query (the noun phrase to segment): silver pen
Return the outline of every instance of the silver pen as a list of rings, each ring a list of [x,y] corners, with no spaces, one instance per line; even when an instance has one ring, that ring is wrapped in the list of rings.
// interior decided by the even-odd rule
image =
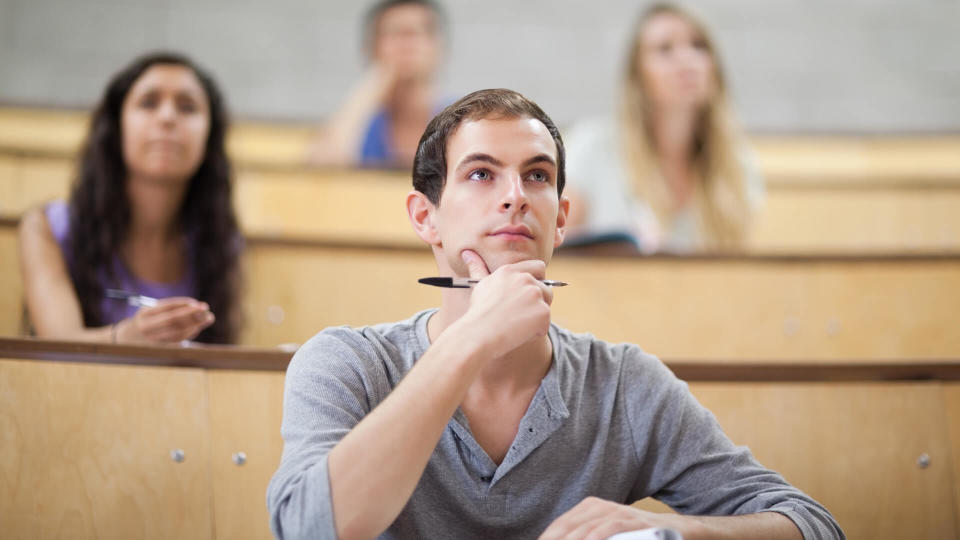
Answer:
[[[438,287],[453,288],[471,288],[481,280],[473,278],[449,277],[425,277],[418,280],[419,283]],[[565,282],[552,280],[541,280],[542,284],[552,287],[559,287],[569,285]]]
[[[153,307],[157,305],[158,300],[154,298],[133,292],[115,289],[106,289],[105,294],[107,298],[121,300],[125,300],[130,306],[139,307]]]

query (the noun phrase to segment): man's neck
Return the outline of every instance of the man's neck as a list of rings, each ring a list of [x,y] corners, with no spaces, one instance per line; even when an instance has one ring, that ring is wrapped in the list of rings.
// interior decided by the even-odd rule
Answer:
[[[502,357],[489,359],[481,369],[471,388],[471,393],[478,391],[485,395],[506,399],[513,395],[526,392],[532,387],[537,387],[551,366],[553,354],[553,346],[548,336],[533,339]],[[445,289],[441,291],[442,297],[441,308],[429,319],[427,331],[431,342],[435,341],[446,329],[464,315],[469,307],[471,289]]]

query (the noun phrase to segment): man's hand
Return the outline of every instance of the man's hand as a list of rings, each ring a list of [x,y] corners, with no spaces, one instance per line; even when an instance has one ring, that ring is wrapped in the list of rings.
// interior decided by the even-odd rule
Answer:
[[[681,533],[685,540],[692,540],[702,536],[706,529],[699,521],[694,518],[672,514],[661,514],[644,511],[633,507],[615,503],[594,497],[588,497],[555,520],[540,536],[538,540],[603,540],[617,533],[649,528],[669,528]]]
[[[117,342],[176,342],[193,339],[204,329],[213,324],[215,318],[206,303],[187,297],[162,298],[155,307],[144,307],[138,310],[133,317],[121,321],[117,327]]]
[[[461,255],[469,270],[471,278],[481,280],[473,287],[468,311],[458,322],[467,325],[492,357],[501,357],[536,337],[547,335],[550,323],[550,307],[553,297],[553,291],[540,281],[545,277],[546,264],[539,260],[528,260],[502,266],[491,274],[482,258],[473,250],[464,250]]]

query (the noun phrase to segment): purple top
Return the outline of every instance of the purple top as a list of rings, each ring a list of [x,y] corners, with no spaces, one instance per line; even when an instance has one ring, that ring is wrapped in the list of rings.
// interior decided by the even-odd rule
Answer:
[[[179,281],[171,283],[162,283],[147,281],[132,275],[119,256],[113,258],[114,272],[117,281],[112,283],[108,282],[107,272],[101,268],[100,275],[105,288],[120,289],[155,298],[163,298],[177,296],[184,296],[196,298],[196,291],[193,283],[194,271],[192,261],[188,260],[186,271]],[[70,216],[69,205],[63,201],[54,201],[45,206],[45,214],[52,233],[60,247],[66,261],[70,261],[68,239]],[[111,324],[132,316],[139,309],[123,300],[105,298],[101,301],[101,310],[104,324]]]

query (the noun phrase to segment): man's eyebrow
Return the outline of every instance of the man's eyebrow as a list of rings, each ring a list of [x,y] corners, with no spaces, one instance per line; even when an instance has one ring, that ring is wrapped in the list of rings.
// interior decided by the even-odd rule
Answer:
[[[459,168],[468,163],[476,161],[486,162],[498,167],[502,167],[505,165],[501,161],[488,154],[480,153],[475,153],[467,156],[458,163],[457,168]]]
[[[547,154],[540,154],[530,158],[523,162],[522,166],[527,167],[534,164],[546,162],[556,168],[556,163],[555,159],[551,156]]]

